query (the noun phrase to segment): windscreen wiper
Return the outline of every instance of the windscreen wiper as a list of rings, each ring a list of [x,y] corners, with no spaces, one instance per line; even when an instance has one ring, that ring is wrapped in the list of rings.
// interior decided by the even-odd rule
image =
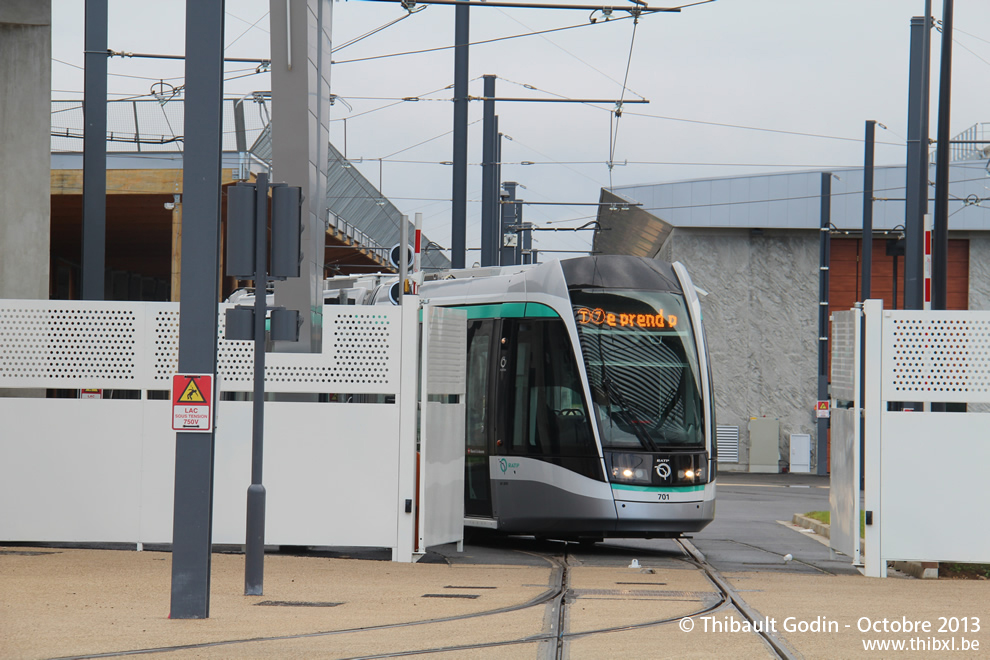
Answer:
[[[628,408],[618,388],[613,389],[611,379],[603,373],[605,369],[604,362],[604,356],[602,356],[603,374],[604,377],[602,381],[606,396],[612,402],[614,393],[614,401],[618,403],[620,407],[619,412],[644,447],[651,451],[657,452],[658,448],[647,429],[643,428],[636,420],[633,420]]]
[[[620,414],[625,418],[627,425],[631,428],[642,445],[647,449],[654,452],[658,450],[657,446],[647,430],[643,428],[633,420],[626,404],[618,388],[614,388],[614,398],[613,393],[612,381],[608,373],[606,356],[602,343],[602,332],[597,332],[597,341],[602,372],[602,383],[607,398],[610,404],[613,400],[620,405]],[[611,423],[611,413],[609,417]]]

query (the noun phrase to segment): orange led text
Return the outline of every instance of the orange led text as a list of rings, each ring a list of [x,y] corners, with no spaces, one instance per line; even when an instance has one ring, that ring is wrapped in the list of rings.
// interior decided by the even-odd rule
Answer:
[[[674,315],[665,316],[662,309],[656,314],[632,314],[608,312],[600,308],[591,309],[587,308],[579,308],[576,312],[576,319],[579,324],[605,325],[615,328],[672,328],[676,326],[678,318]]]

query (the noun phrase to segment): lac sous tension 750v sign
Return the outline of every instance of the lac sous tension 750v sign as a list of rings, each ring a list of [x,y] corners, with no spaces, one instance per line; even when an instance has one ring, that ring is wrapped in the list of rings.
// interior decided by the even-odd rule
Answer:
[[[175,374],[173,378],[172,393],[173,421],[172,429],[176,431],[207,432],[212,431],[213,411],[213,374]]]

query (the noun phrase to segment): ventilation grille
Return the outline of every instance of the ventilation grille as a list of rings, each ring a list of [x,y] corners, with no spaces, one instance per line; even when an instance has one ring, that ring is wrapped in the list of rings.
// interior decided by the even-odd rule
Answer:
[[[969,312],[963,317],[961,313],[953,313],[942,318],[925,318],[917,313],[892,314],[884,319],[883,346],[884,399],[890,401],[930,401],[963,402],[990,401],[990,313]]]
[[[92,379],[115,383],[133,382],[138,376],[138,320],[134,311],[125,309],[32,309],[6,304],[0,307],[0,379]]]
[[[739,426],[719,425],[716,428],[717,451],[719,463],[739,463]]]
[[[855,397],[855,371],[856,367],[855,344],[855,331],[859,316],[854,310],[834,312],[832,316],[831,392],[832,396],[836,400],[853,401]]]
[[[466,312],[462,310],[448,309],[430,306],[424,310],[424,316],[427,320],[423,327],[428,328],[428,354],[424,359],[428,361],[427,372],[427,393],[431,395],[436,394],[464,394],[466,386],[466,372],[465,357],[467,349]]]

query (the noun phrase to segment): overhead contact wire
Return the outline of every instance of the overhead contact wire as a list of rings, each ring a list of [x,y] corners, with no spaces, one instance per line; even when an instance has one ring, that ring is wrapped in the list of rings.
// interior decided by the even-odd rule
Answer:
[[[601,23],[584,23],[580,24],[508,36],[495,38],[469,43],[468,46],[482,45],[502,41],[513,39],[539,35],[543,34],[587,27],[594,25],[598,25]],[[386,58],[428,53],[452,49],[458,46],[454,45],[449,45],[417,50],[392,53],[348,60],[332,61],[331,64],[340,64],[353,63]],[[612,22],[629,19],[628,17],[621,17],[608,22]]]
[[[610,146],[608,166],[609,178],[609,186],[610,192],[613,188],[612,172],[614,167],[614,159],[617,142],[619,122],[622,114],[622,106],[627,87],[635,41],[636,33],[639,22],[638,14],[634,19],[625,73],[622,84],[622,88],[616,110],[610,118]]]

